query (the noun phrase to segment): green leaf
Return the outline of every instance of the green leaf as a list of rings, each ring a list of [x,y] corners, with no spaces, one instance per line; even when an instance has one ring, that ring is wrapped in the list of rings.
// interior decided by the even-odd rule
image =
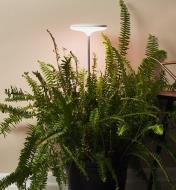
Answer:
[[[123,136],[125,133],[127,129],[127,126],[125,125],[120,125],[119,127],[118,125],[117,132],[118,137],[119,136]]]
[[[164,130],[163,125],[159,124],[157,124],[147,127],[148,129],[153,131],[155,134],[159,135],[163,135]]]
[[[99,121],[99,112],[98,108],[96,108],[92,111],[91,111],[89,120],[90,122],[90,126],[91,124],[94,128],[96,126],[98,121]]]

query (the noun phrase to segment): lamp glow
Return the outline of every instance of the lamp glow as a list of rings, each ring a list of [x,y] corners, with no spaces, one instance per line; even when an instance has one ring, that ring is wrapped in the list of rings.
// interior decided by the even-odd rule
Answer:
[[[88,38],[87,39],[87,46],[88,54],[87,52],[88,58],[88,75],[90,78],[90,37],[92,33],[97,32],[103,31],[107,29],[107,25],[93,24],[73,24],[75,25],[71,25],[70,28],[71,29],[75,31],[77,31],[82,32],[86,34]]]
[[[90,24],[74,24],[76,25],[72,25],[69,27],[73,30],[83,32],[88,36],[90,36],[92,33],[100,31],[103,31],[107,29],[107,25]]]

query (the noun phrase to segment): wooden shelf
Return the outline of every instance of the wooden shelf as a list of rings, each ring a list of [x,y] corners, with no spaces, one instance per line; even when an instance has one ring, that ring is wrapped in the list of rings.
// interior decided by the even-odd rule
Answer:
[[[163,91],[159,93],[158,96],[167,97],[176,98],[176,91]]]

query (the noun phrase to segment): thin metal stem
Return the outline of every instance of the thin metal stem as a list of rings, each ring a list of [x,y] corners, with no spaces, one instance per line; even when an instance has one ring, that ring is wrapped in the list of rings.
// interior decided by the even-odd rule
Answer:
[[[88,77],[90,77],[90,36],[88,36]]]
[[[154,60],[158,63],[160,64],[161,68],[165,71],[176,81],[176,77],[166,66],[156,59],[152,57],[148,57]]]
[[[164,65],[163,64],[163,68],[165,68],[165,69],[171,77],[175,80],[176,80],[176,76]]]

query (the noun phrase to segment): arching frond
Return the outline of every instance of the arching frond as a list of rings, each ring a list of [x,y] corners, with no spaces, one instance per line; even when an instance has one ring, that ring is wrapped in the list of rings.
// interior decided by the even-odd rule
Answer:
[[[119,42],[119,51],[121,56],[126,56],[128,48],[129,48],[130,36],[130,15],[127,7],[123,0],[120,0],[120,4],[121,10],[120,15],[121,23]]]

